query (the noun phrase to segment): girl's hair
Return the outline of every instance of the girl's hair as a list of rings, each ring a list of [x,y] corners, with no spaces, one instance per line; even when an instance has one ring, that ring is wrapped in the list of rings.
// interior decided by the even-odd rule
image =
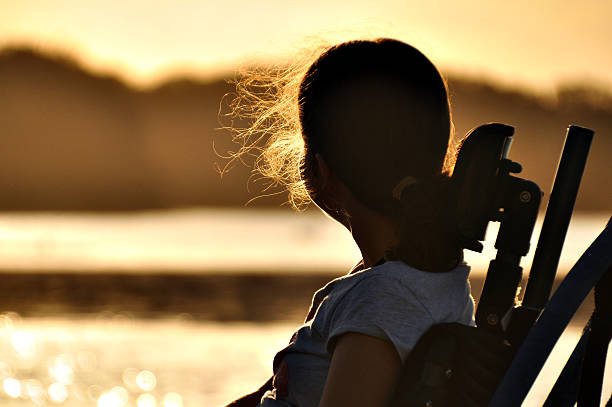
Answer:
[[[449,178],[454,163],[455,153],[447,85],[435,66],[418,49],[397,40],[379,39],[347,42],[328,48],[305,70],[293,70],[293,75],[280,76],[276,86],[258,89],[263,83],[260,75],[238,88],[240,98],[234,99],[234,111],[254,117],[254,126],[236,133],[243,144],[242,152],[266,142],[255,163],[263,175],[289,187],[291,202],[297,203],[303,200],[305,192],[310,199],[316,196],[316,154],[323,156],[333,173],[345,183],[359,201],[396,222],[399,239],[398,246],[388,250],[387,259],[401,260],[419,269],[435,272],[450,270],[462,260],[462,251],[455,238],[455,223],[446,206],[452,198],[449,194]],[[298,93],[288,91],[298,83]]]

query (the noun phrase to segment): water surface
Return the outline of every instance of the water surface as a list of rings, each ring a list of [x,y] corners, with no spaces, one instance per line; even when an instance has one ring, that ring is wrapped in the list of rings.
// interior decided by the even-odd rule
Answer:
[[[56,318],[44,319],[21,319],[12,315],[4,316],[0,333],[0,404],[4,406],[60,405],[64,406],[131,407],[186,407],[219,406],[242,394],[254,390],[271,376],[273,354],[287,343],[296,324],[288,323],[219,323],[182,320],[135,320],[120,314],[105,314],[95,318],[77,319]],[[580,334],[580,328],[571,327],[565,332],[539,377],[524,406],[540,406]],[[612,390],[612,361],[608,360],[603,394],[609,395]]]
[[[89,270],[112,269],[148,273],[167,269],[189,272],[225,271],[260,272],[290,271],[312,273],[349,269],[361,256],[349,233],[316,210],[298,213],[287,210],[220,209],[185,210],[112,214],[48,213],[26,213],[0,214],[0,269],[21,270],[66,270],[84,272]],[[605,213],[578,213],[572,219],[560,262],[560,271],[567,271],[604,227],[609,215]],[[466,251],[466,259],[478,273],[485,270],[490,259],[496,256],[493,247],[498,225],[494,222],[489,226],[483,254]],[[527,270],[533,255],[542,219],[540,218],[533,236],[531,252],[522,263]]]

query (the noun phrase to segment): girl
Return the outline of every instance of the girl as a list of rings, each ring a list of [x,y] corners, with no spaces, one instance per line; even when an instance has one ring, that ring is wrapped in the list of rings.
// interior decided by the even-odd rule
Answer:
[[[234,406],[298,406],[302,407],[359,406],[386,406],[391,398],[403,363],[421,335],[434,324],[451,321],[473,326],[474,307],[468,282],[469,267],[463,261],[462,249],[454,238],[454,220],[446,208],[449,201],[449,177],[454,157],[451,116],[446,83],[434,65],[414,47],[393,39],[379,39],[372,41],[354,41],[333,46],[321,54],[300,79],[295,109],[299,118],[300,135],[298,141],[274,134],[258,162],[264,173],[280,181],[288,181],[293,202],[302,192],[325,213],[350,231],[363,256],[360,264],[347,275],[332,281],[315,294],[306,323],[295,332],[289,345],[277,354],[273,361],[274,377],[259,390],[234,402]],[[261,124],[271,117],[269,111],[254,122]]]

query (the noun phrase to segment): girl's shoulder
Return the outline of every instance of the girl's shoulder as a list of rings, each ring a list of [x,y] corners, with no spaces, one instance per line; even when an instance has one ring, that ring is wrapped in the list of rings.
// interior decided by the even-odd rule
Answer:
[[[314,302],[319,302],[324,299],[333,300],[339,300],[346,296],[365,298],[379,298],[400,297],[404,300],[411,298],[428,302],[435,299],[439,302],[440,295],[451,295],[455,293],[465,295],[465,291],[469,289],[468,279],[470,268],[467,264],[461,264],[451,271],[444,273],[432,273],[416,269],[400,261],[389,261],[379,265],[365,269],[334,279],[316,293],[314,297]]]
[[[352,274],[336,280],[331,289],[323,299],[319,324],[328,339],[328,348],[333,348],[336,338],[347,332],[355,332],[389,340],[394,343],[402,361],[424,331],[433,324],[443,322],[458,322],[471,325],[473,313],[473,304],[467,280],[470,267],[463,265],[446,273],[435,273],[425,272],[411,267],[402,262],[388,262],[381,265]]]
[[[374,290],[387,287],[397,287],[408,288],[414,291],[426,291],[434,289],[436,291],[447,288],[452,289],[453,287],[462,286],[467,283],[470,267],[464,263],[449,271],[444,273],[434,273],[420,270],[410,266],[401,261],[389,261],[382,264],[334,280],[338,286],[349,288],[370,289]]]
[[[383,264],[334,279],[314,294],[309,315],[313,316],[321,304],[325,303],[324,309],[329,312],[341,305],[344,307],[348,305],[366,304],[369,308],[419,308],[428,313],[432,311],[436,315],[438,309],[444,309],[460,305],[471,299],[468,278],[470,268],[465,263],[446,273],[434,273],[422,271],[412,267],[400,261],[390,261]]]

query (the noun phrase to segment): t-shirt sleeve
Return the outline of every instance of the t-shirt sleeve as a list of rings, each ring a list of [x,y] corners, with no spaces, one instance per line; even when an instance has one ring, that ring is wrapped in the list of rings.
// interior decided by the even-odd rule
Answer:
[[[329,328],[329,333],[326,346],[331,355],[338,338],[345,333],[359,333],[390,341],[394,346],[403,363],[420,337],[434,322],[432,317],[424,305],[420,303],[413,291],[399,279],[384,275],[376,275],[364,278],[348,291],[343,297],[339,299],[330,317]]]

